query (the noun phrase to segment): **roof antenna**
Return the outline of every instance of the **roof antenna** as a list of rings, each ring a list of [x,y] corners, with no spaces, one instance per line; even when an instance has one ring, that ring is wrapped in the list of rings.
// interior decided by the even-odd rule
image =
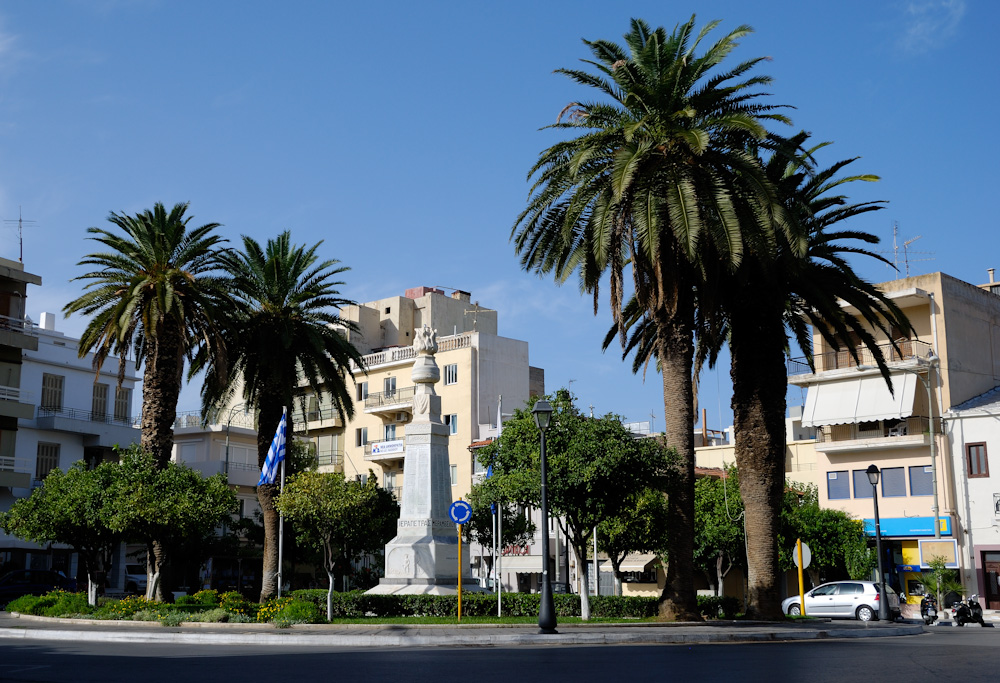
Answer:
[[[12,219],[5,219],[4,223],[12,224],[17,223],[18,228],[19,258],[19,262],[23,264],[23,226],[26,222],[30,226],[36,226],[37,222],[33,220],[23,220],[21,213],[21,207],[19,204],[19,216],[16,221]]]

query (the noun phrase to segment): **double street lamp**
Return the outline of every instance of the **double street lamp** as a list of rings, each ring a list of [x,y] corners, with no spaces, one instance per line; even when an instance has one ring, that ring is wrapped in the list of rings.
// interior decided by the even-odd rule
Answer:
[[[875,464],[871,464],[866,471],[867,476],[873,488],[874,513],[875,517],[875,530],[877,557],[878,557],[877,564],[880,591],[878,611],[878,618],[881,620],[888,620],[888,601],[885,583],[885,577],[883,569],[883,553],[881,541],[880,518],[879,519],[877,486],[879,479],[880,471]]]
[[[546,456],[545,433],[550,424],[553,410],[550,404],[544,399],[536,402],[532,411],[535,422],[540,432],[541,511],[542,515],[542,578],[540,607],[538,623],[540,633],[547,634],[556,633],[557,622],[548,568],[549,564],[549,519],[546,487],[547,471]]]

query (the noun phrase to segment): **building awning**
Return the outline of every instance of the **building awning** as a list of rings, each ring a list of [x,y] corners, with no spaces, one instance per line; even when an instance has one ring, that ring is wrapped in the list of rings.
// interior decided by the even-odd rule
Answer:
[[[501,574],[505,572],[522,573],[536,573],[540,574],[542,571],[542,559],[541,555],[524,555],[522,556],[505,556],[501,558],[500,565],[500,570]]]
[[[640,572],[647,571],[650,567],[657,559],[656,554],[645,554],[636,553],[627,555],[622,562],[620,568],[621,572]],[[601,571],[613,571],[613,567],[610,561],[601,561],[600,568]]]
[[[873,375],[812,385],[808,390],[802,418],[802,427],[811,427],[906,418],[913,414],[916,384],[919,379],[910,372],[892,376],[895,395],[890,393],[882,375]]]

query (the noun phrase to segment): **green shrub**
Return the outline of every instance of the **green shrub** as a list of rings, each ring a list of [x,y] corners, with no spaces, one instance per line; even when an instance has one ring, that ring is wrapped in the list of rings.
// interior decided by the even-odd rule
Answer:
[[[193,596],[198,604],[209,605],[219,605],[219,594],[217,590],[211,589],[197,591]]]
[[[194,595],[182,595],[184,596],[179,596],[175,599],[174,604],[179,605],[189,605],[202,604]]]
[[[736,597],[730,596],[705,596],[699,595],[697,598],[699,612],[705,617],[711,619],[733,619],[742,611],[742,601]]]
[[[36,604],[41,600],[41,596],[25,595],[13,600],[6,605],[6,610],[10,612],[15,612],[23,614],[34,614],[33,610]]]
[[[314,603],[291,599],[288,603],[283,606],[273,617],[271,621],[277,626],[282,627],[294,624],[311,624],[322,623],[326,620],[321,616],[320,610]],[[325,615],[325,608],[323,612]]]
[[[258,608],[255,604],[251,603],[241,594],[235,591],[230,591],[219,596],[219,606],[232,614],[237,614],[247,618],[252,622],[256,617]]]
[[[105,602],[94,614],[99,618],[126,620],[133,619],[138,612],[152,611],[158,613],[161,603],[146,600],[143,596],[129,596],[120,600]],[[138,619],[141,620],[158,620],[159,616],[152,619]]]

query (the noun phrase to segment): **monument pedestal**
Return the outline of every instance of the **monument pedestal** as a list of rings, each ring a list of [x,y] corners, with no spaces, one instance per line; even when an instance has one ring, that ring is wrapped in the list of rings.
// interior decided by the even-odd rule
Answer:
[[[413,345],[419,353],[411,373],[415,386],[413,421],[406,426],[402,509],[397,525],[397,535],[385,547],[385,577],[368,593],[385,594],[456,594],[458,586],[459,547],[456,525],[449,517],[448,510],[451,503],[450,463],[448,456],[449,429],[441,421],[441,398],[435,394],[433,385],[441,376],[434,357],[437,348],[435,336],[425,325]],[[468,545],[462,544],[462,591],[483,590],[471,576]]]

